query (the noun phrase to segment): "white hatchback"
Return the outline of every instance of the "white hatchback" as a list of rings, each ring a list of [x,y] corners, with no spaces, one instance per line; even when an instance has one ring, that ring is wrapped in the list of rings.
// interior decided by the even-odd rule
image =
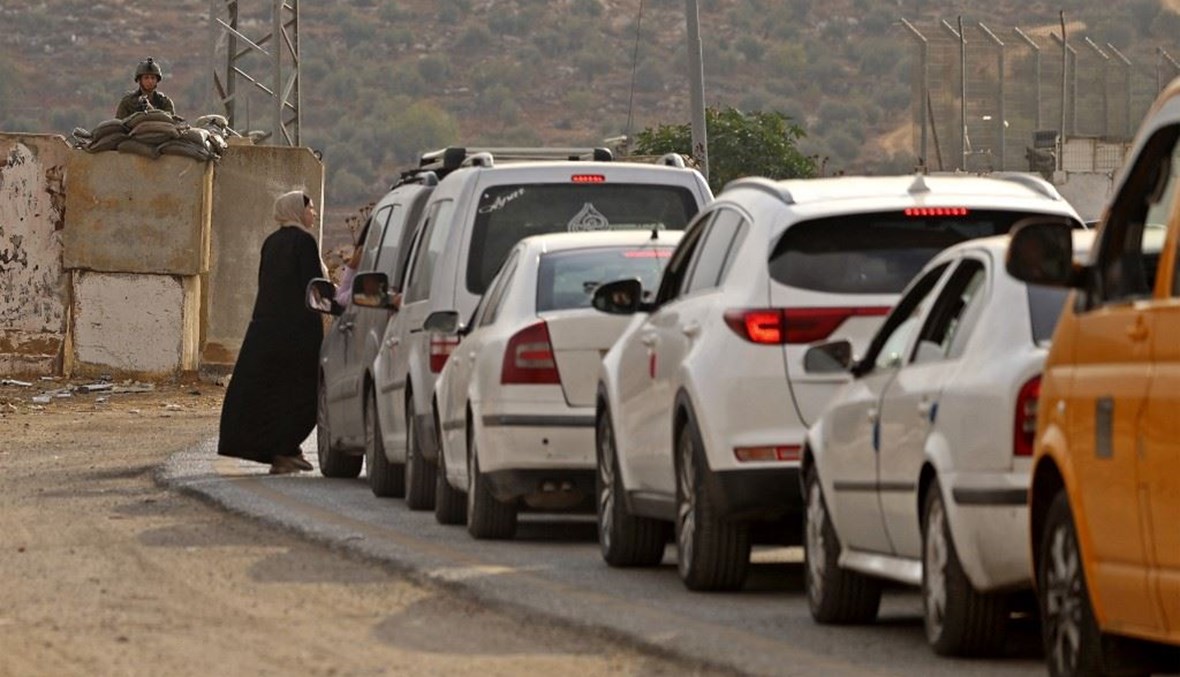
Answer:
[[[821,623],[868,622],[876,616],[884,579],[922,587],[927,639],[937,653],[948,655],[988,655],[1002,650],[1014,592],[1032,587],[1027,502],[1041,373],[1051,337],[1069,290],[1021,283],[1006,272],[1007,235],[959,244],[934,258],[914,281],[880,329],[863,358],[850,366],[853,376],[810,430],[802,461],[806,496],[805,579],[812,616]],[[813,347],[807,358],[839,370],[847,365],[848,345],[830,343]],[[1075,230],[1074,251],[1084,255],[1094,238],[1091,231]]]
[[[808,347],[821,341],[846,339],[851,354],[862,352],[906,284],[938,252],[961,241],[1007,232],[1013,223],[1031,214],[1078,217],[1052,186],[1039,178],[1020,176],[998,178],[909,176],[781,181],[742,179],[733,183],[694,221],[667,267],[655,300],[629,306],[609,304],[613,282],[596,291],[596,303],[611,312],[639,314],[603,361],[598,398],[599,533],[603,557],[614,566],[654,565],[661,561],[670,525],[675,528],[680,576],[690,589],[736,589],[744,584],[752,539],[796,543],[801,539],[803,500],[799,487],[799,466],[806,430],[849,376],[814,368],[803,359]]]
[[[439,523],[465,523],[475,538],[511,538],[521,506],[541,510],[591,509],[594,492],[594,409],[597,375],[602,357],[624,329],[630,318],[601,314],[590,307],[591,295],[602,282],[630,278],[652,294],[665,264],[682,235],[681,231],[617,231],[540,235],[524,239],[512,249],[467,326],[459,329],[457,311],[437,311],[426,319],[426,329],[462,335],[441,373],[433,397],[436,429],[440,431],[441,454],[434,510]]]

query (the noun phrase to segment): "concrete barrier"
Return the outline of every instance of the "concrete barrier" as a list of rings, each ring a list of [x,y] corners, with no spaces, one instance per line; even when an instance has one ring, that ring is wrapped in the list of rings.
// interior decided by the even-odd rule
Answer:
[[[62,267],[62,232],[64,228],[66,167],[72,152],[61,136],[52,135],[2,134],[0,138],[0,373],[20,373],[46,375],[60,373],[64,357],[70,294],[69,278]]]

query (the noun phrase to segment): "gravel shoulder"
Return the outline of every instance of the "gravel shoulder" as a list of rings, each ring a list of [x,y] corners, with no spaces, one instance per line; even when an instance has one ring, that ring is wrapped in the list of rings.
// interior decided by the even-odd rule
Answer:
[[[0,675],[306,674],[311,675],[575,673],[581,675],[684,674],[692,668],[584,633],[485,607],[445,589],[429,586],[384,566],[317,545],[159,486],[153,476],[170,455],[215,436],[223,388],[198,382],[154,383],[148,392],[82,392],[75,387],[91,383],[26,379],[32,386],[0,385],[0,567],[6,582],[0,589]],[[34,403],[34,397],[72,387],[73,395]],[[127,391],[148,390],[139,384],[122,384]]]

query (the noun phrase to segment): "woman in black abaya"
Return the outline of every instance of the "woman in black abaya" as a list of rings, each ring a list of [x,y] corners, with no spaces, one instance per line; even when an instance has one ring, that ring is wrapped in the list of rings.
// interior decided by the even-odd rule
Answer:
[[[293,191],[280,196],[274,204],[274,217],[280,227],[265,240],[261,252],[257,295],[253,313],[223,402],[218,449],[218,454],[271,464],[270,474],[282,474],[313,469],[299,448],[315,426],[317,398],[317,364],[323,332],[321,317],[305,307],[304,294],[309,280],[324,276],[316,240],[310,231],[316,219],[315,205],[302,191]]]

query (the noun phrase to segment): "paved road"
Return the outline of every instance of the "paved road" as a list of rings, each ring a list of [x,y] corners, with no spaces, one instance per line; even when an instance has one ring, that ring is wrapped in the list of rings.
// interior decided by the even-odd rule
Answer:
[[[462,528],[437,525],[431,512],[410,512],[402,500],[374,498],[364,480],[330,480],[313,473],[272,477],[265,474],[266,466],[215,457],[215,439],[173,456],[159,476],[166,484],[204,497],[232,511],[264,520],[349,552],[380,560],[416,578],[447,586],[485,602],[536,618],[538,622],[597,628],[626,642],[743,673],[785,675],[962,675],[1044,675],[1035,627],[1028,623],[1015,623],[1006,658],[989,660],[952,660],[935,657],[924,643],[919,596],[905,588],[887,592],[877,624],[863,627],[822,627],[811,622],[803,592],[801,554],[798,548],[757,548],[751,577],[742,593],[691,593],[684,589],[675,571],[675,546],[669,545],[663,564],[656,569],[610,569],[599,556],[593,517],[522,515],[517,539],[507,542],[476,542]],[[314,463],[314,446],[306,450]]]

